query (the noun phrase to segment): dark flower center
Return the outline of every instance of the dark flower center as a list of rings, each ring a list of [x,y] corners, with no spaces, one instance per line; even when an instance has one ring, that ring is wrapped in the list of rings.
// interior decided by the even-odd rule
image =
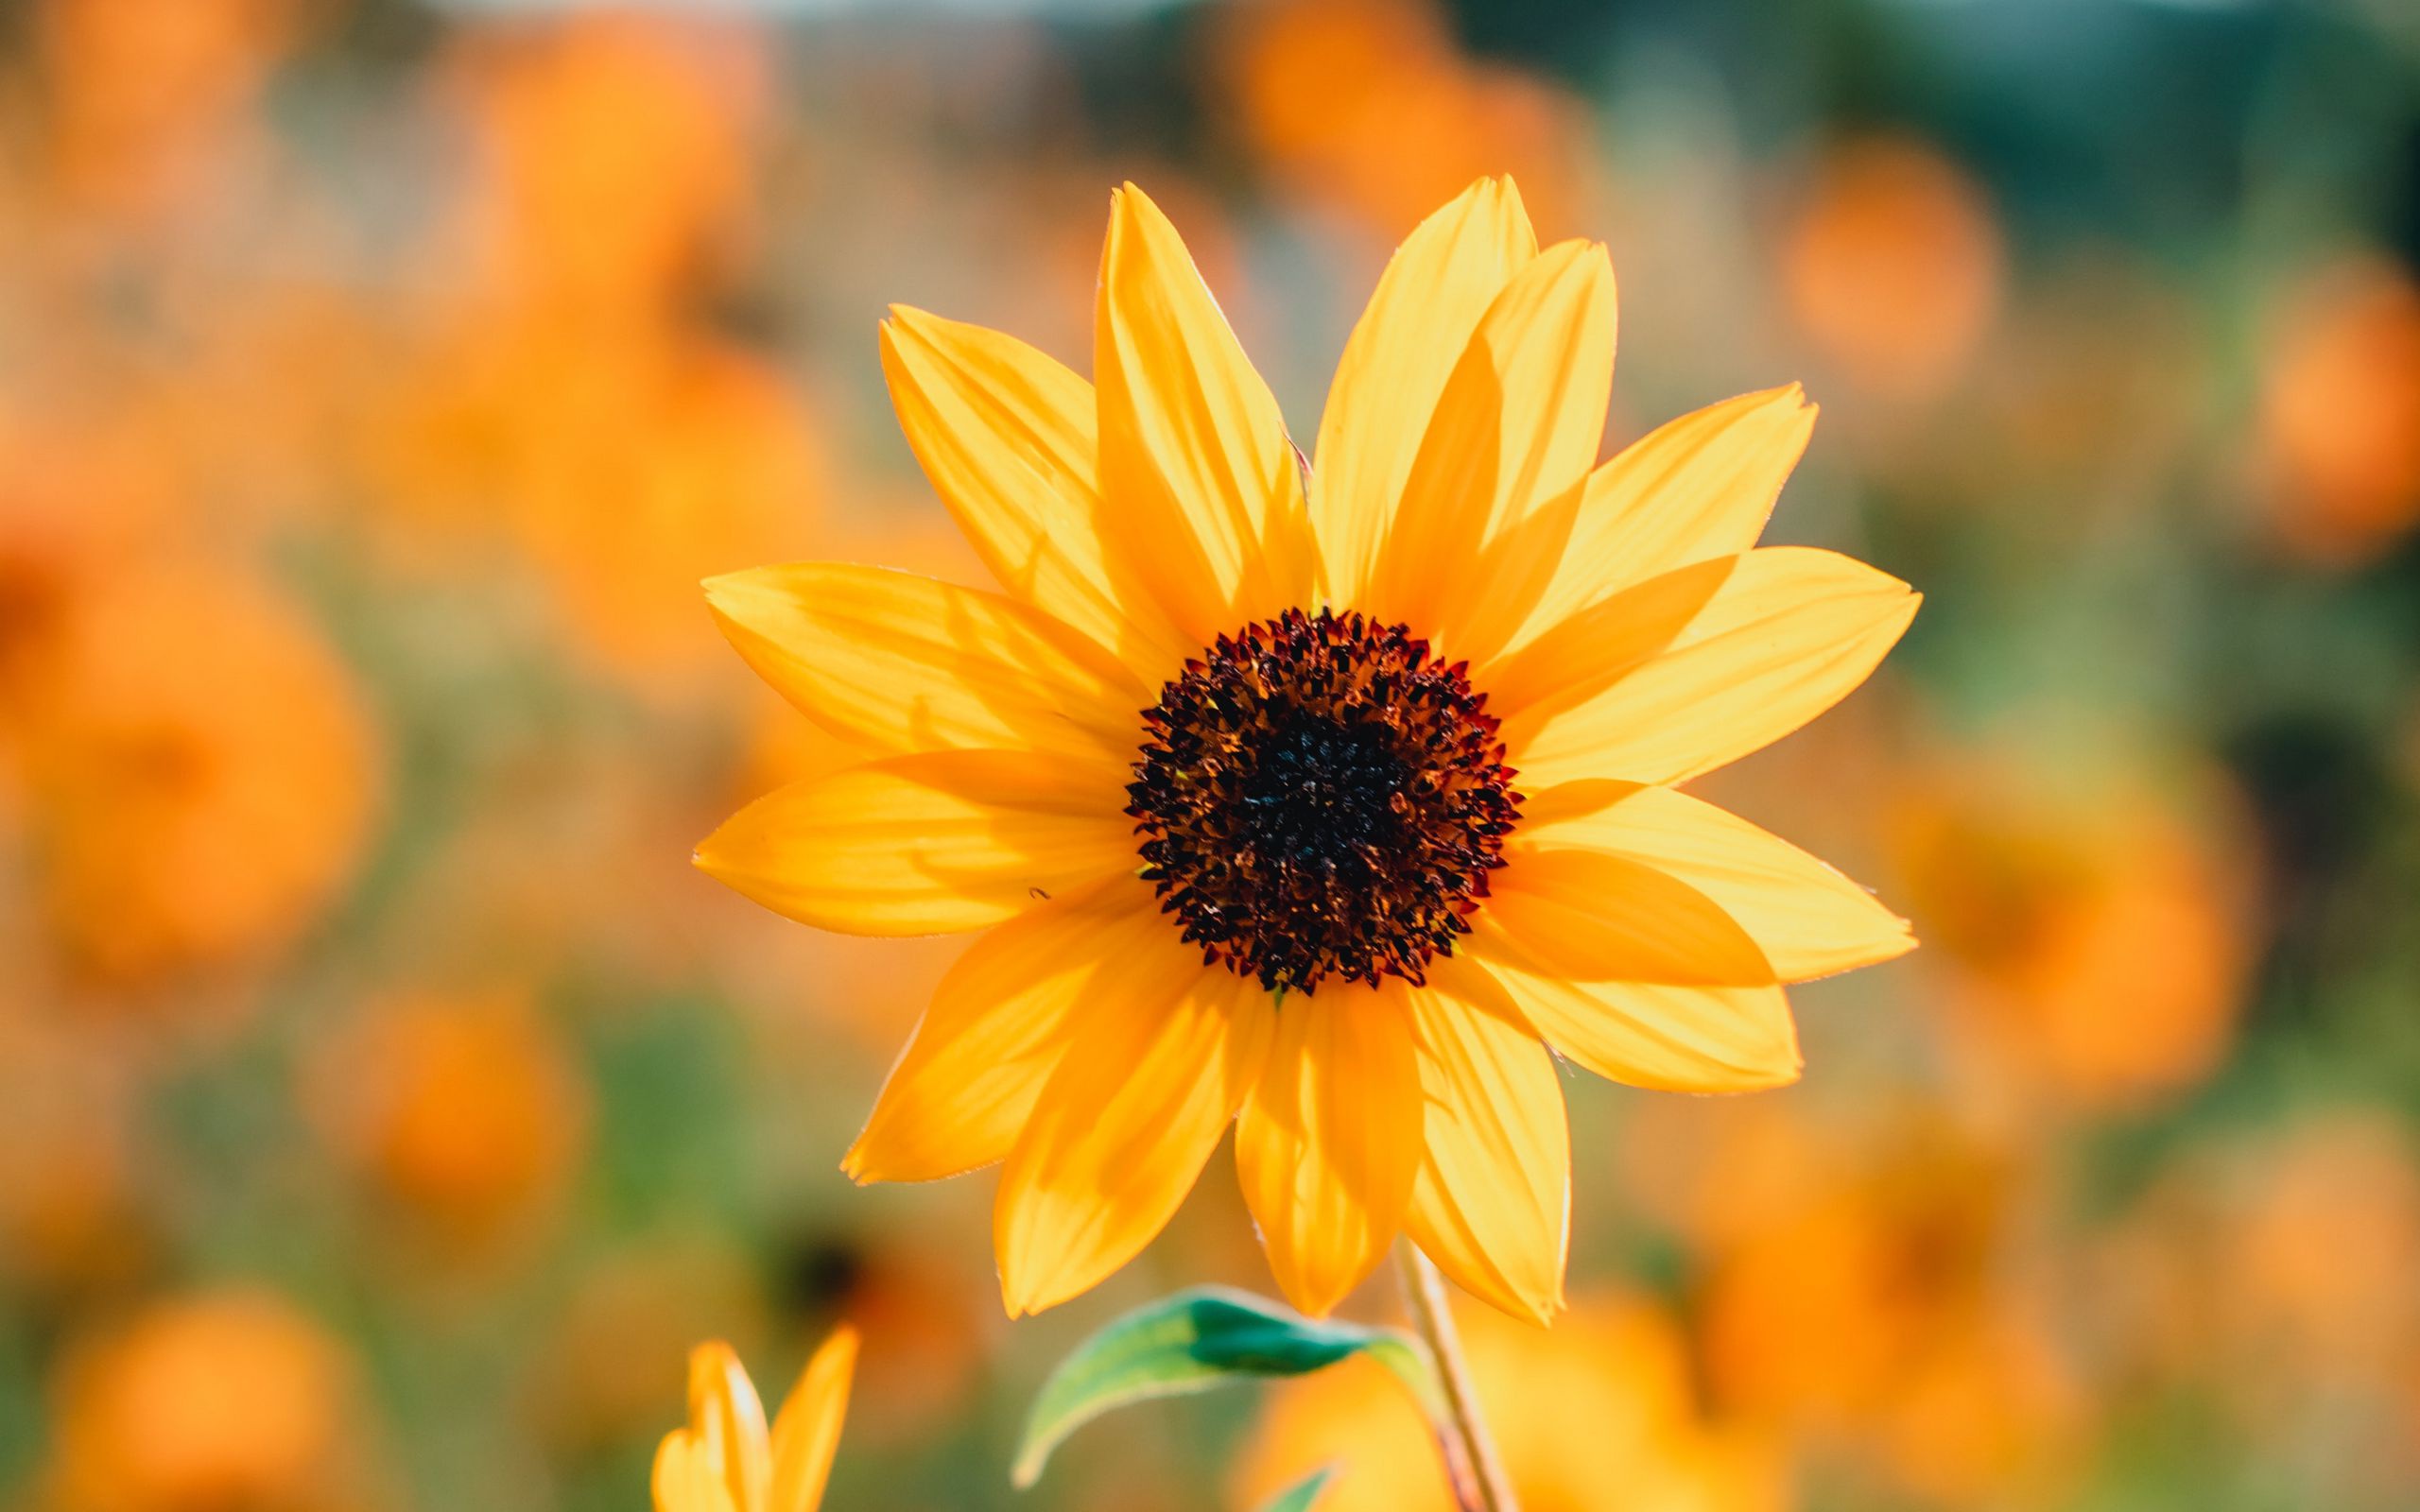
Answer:
[[[1288,612],[1220,639],[1161,691],[1129,790],[1146,878],[1206,957],[1271,989],[1311,991],[1331,975],[1376,984],[1385,973],[1423,982],[1427,963],[1467,931],[1519,806],[1496,725],[1459,664],[1445,665],[1402,626],[1381,627],[1358,614]]]

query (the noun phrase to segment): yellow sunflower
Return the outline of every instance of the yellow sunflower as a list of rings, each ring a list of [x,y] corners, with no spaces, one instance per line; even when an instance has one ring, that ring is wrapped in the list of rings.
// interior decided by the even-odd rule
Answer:
[[[766,906],[819,927],[871,936],[984,931],[944,979],[843,1167],[859,1181],[933,1179],[1004,1161],[994,1215],[998,1269],[1011,1316],[1076,1297],[1133,1257],[1168,1221],[1233,1122],[1240,1180],[1281,1288],[1308,1314],[1331,1311],[1403,1233],[1475,1295],[1543,1321],[1562,1305],[1569,1145],[1554,1055],[1634,1086],[1711,1092],[1787,1084],[1801,1065],[1783,985],[1896,956],[1912,945],[1906,924],[1825,864],[1674,786],[1767,745],[1850,693],[1900,636],[1918,602],[1906,584],[1829,551],[1754,546],[1814,419],[1796,386],[1739,397],[1671,422],[1599,466],[1616,340],[1615,276],[1602,246],[1575,240],[1540,250],[1512,184],[1482,180],[1421,225],[1397,251],[1346,348],[1307,463],[1167,219],[1132,185],[1112,197],[1090,383],[1011,336],[900,307],[882,329],[884,363],[903,427],[937,490],[1001,585],[996,593],[871,567],[812,562],[737,573],[706,585],[724,631],[759,674],[867,762],[760,799],[702,843],[699,865]]]
[[[651,1476],[655,1512],[815,1512],[821,1501],[844,1418],[858,1345],[856,1332],[845,1326],[835,1331],[814,1353],[769,1432],[762,1403],[735,1351],[719,1340],[700,1345],[690,1355],[688,1386],[690,1425],[668,1434],[659,1447]]]

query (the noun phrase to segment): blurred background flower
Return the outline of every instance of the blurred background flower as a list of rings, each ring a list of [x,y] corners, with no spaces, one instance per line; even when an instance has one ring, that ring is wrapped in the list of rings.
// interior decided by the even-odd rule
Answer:
[[[1805,1085],[1751,1100],[1669,1099],[1565,1077],[1577,1141],[1611,1152],[1574,1192],[1574,1316],[1547,1335],[1473,1312],[1473,1348],[1530,1506],[2403,1509],[2420,1491],[2420,31],[2394,3],[1849,0],[1783,10],[1740,0],[996,0],[928,9],[822,0],[601,6],[562,0],[27,0],[0,9],[0,1503],[45,1512],[578,1512],[638,1506],[694,1342],[721,1336],[775,1382],[843,1320],[866,1342],[831,1506],[1236,1509],[1316,1462],[1347,1462],[1337,1506],[1436,1504],[1417,1426],[1373,1374],[1152,1408],[1074,1440],[1019,1503],[1003,1479],[1024,1401],[1076,1336],[1168,1284],[1261,1276],[1239,1196],[1218,1181],[1102,1296],[1016,1329],[997,1319],[979,1193],[850,1187],[835,1167],[953,946],[873,947],[784,927],[691,872],[689,848],[741,799],[837,759],[727,656],[695,593],[703,575],[810,555],[974,575],[890,419],[873,333],[892,300],[1008,330],[1084,369],[1106,192],[1132,175],[1170,211],[1302,436],[1368,285],[1411,220],[1483,172],[1514,173],[1544,234],[1607,240],[1625,295],[1612,446],[1663,416],[1798,379],[1824,411],[1774,536],[1847,550],[1925,589],[1928,606],[1877,683],[1794,740],[1705,783],[1708,794],[1877,884],[1927,942],[1908,962],[1804,992]]]

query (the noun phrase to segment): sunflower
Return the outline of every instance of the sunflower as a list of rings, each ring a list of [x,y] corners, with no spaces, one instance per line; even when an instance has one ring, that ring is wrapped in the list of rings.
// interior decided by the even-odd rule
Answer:
[[[857,1348],[856,1332],[845,1326],[835,1331],[814,1353],[769,1432],[763,1406],[743,1366],[728,1345],[717,1341],[700,1345],[690,1355],[688,1386],[690,1424],[665,1436],[653,1465],[652,1485],[655,1512],[815,1512],[821,1503],[846,1409]]]
[[[1560,1308],[1567,1233],[1568,1138],[1554,1054],[1630,1085],[1706,1092],[1784,1085],[1801,1067],[1784,985],[1893,957],[1912,946],[1905,923],[1821,861],[1675,787],[1797,729],[1858,685],[1905,629],[1918,600],[1904,583],[1828,551],[1754,544],[1814,419],[1796,386],[1741,396],[1671,422],[1599,466],[1616,330],[1614,272],[1600,244],[1538,245],[1510,180],[1477,182],[1402,244],[1348,343],[1307,462],[1169,223],[1132,184],[1114,196],[1099,283],[1093,384],[1011,336],[898,307],[882,329],[884,367],[909,443],[1002,591],[986,592],[871,567],[811,562],[739,572],[705,585],[724,632],[761,676],[867,760],[754,801],[700,847],[704,870],[796,920],[861,935],[984,931],[945,976],[843,1168],[859,1181],[933,1179],[1003,1161],[994,1228],[1005,1303],[1013,1316],[1074,1297],[1131,1260],[1170,1219],[1232,1122],[1241,1184],[1281,1288],[1305,1312],[1328,1313],[1403,1233],[1471,1293],[1541,1321]]]

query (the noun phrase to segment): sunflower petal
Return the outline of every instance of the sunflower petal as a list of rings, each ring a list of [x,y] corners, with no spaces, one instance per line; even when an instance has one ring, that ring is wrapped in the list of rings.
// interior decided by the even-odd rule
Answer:
[[[1179,660],[1190,650],[1149,599],[1117,581],[1099,537],[1095,394],[1091,384],[1043,352],[1004,334],[895,304],[881,327],[882,364],[903,431],[933,487],[986,566],[1009,594],[1053,616],[1101,645],[1136,660]]]
[[[837,563],[799,563],[740,572],[708,580],[706,596],[726,635],[759,676],[815,721],[842,738],[884,754],[966,747],[1032,748],[1096,763],[1131,761],[1144,691],[1136,678],[1110,656],[1046,615],[1009,598],[892,570]]]
[[[1743,556],[1691,622],[1661,652],[1642,662],[1622,634],[1604,633],[1605,657],[1593,651],[1593,636],[1553,634],[1565,692],[1547,696],[1506,717],[1503,732],[1514,765],[1531,790],[1586,778],[1616,778],[1652,783],[1675,783],[1713,769],[1785,736],[1836,703],[1861,683],[1904,631],[1920,600],[1903,582],[1845,557],[1806,547],[1762,548]],[[1534,658],[1546,644],[1543,640],[1522,654]],[[1584,615],[1564,627],[1585,626],[1593,616]],[[1600,609],[1628,602],[1626,594]]]
[[[1417,1039],[1420,1075],[1426,1102],[1426,1156],[1406,1224],[1412,1241],[1462,1288],[1508,1312],[1546,1323],[1564,1306],[1563,1285],[1569,1234],[1569,1142],[1562,1091],[1551,1057],[1488,971],[1464,957],[1434,961],[1426,986],[1401,989]]]
[[[1471,937],[1470,949],[1484,954],[1491,936],[1501,936],[1554,971],[1588,981],[1645,981],[1691,986],[1768,986],[1775,980],[1772,967],[1748,933],[1704,893],[1644,863],[1599,850],[1539,846],[1509,852],[1503,868],[1491,874],[1491,895],[1483,910],[1484,927]]]
[[[1116,782],[1087,767],[1071,772],[1050,758],[1024,751],[949,750],[890,758],[788,785],[752,802],[699,845],[698,867],[768,908],[819,928],[867,936],[915,936],[976,930],[1012,917],[1066,887],[1132,868],[1135,850]]]
[[[866,1126],[841,1162],[844,1172],[859,1182],[933,1180],[1002,1160],[1011,1152],[1072,1038],[1079,1005],[1150,988],[1149,972],[1167,964],[1162,948],[1173,932],[1143,884],[1117,876],[1055,899],[979,936],[942,977],[910,1042],[888,1079]]]
[[[1309,505],[1330,599],[1344,606],[1359,602],[1432,412],[1480,317],[1512,276],[1537,255],[1536,240],[1516,190],[1509,177],[1481,179],[1415,229],[1392,257],[1344,350],[1322,414],[1309,491]]]
[[[1444,387],[1408,475],[1394,525],[1383,543],[1368,607],[1384,618],[1426,627],[1448,656],[1475,654],[1454,637],[1489,595],[1526,596],[1491,574],[1474,571],[1473,562],[1583,480],[1600,446],[1611,383],[1616,325],[1614,274],[1602,245],[1570,241],[1547,250],[1517,272],[1491,303]]]
[[[1797,384],[1726,400],[1668,422],[1621,451],[1589,475],[1579,515],[1554,576],[1532,606],[1517,644],[1634,584],[1694,562],[1736,556],[1754,547],[1783,487],[1810,438],[1817,413]]]
[[[811,1358],[779,1413],[771,1433],[772,1470],[771,1492],[767,1512],[817,1512],[824,1492],[845,1417],[859,1342],[856,1330],[845,1325],[836,1328]]]
[[[1322,995],[1281,1004],[1268,1064],[1238,1119],[1236,1151],[1241,1184],[1282,1291],[1296,1308],[1315,1317],[1327,1315],[1381,1261],[1401,1225],[1422,1158],[1422,1096],[1409,1023],[1392,996],[1340,986]]]
[[[1208,966],[1168,928],[1156,947],[1135,950],[1115,974],[1104,973],[1086,999],[1066,1052],[1003,1171],[995,1209],[994,1237],[1006,1307],[1011,1317],[1045,1310],[1088,1290],[1133,1257],[1162,1229],[1180,1205],[1262,1069],[1274,1018],[1269,992],[1219,967]]]
[[[689,1362],[688,1397],[692,1443],[735,1507],[750,1512],[760,1507],[771,1469],[767,1426],[761,1401],[737,1356],[728,1345],[717,1339],[693,1349]]]
[[[686,1430],[677,1430],[663,1438],[652,1465],[651,1486],[654,1512],[750,1512],[735,1502],[720,1473],[720,1465],[697,1435]]]
[[[1099,421],[1098,488],[1123,563],[1151,590],[1191,644],[1306,601],[1315,573],[1315,553],[1302,492],[1300,465],[1273,397],[1249,361],[1174,229],[1150,199],[1131,182],[1114,196],[1096,321],[1096,371]]]
[[[1757,1091],[1787,1085],[1798,1079],[1803,1063],[1791,1012],[1780,986],[1703,987],[1631,982],[1580,982],[1542,965],[1498,936],[1474,945],[1526,1018],[1553,1048],[1584,1069],[1626,1085],[1663,1091],[1703,1093]]]
[[[1862,888],[1819,859],[1719,807],[1672,790],[1615,782],[1583,782],[1536,794],[1526,806],[1519,844],[1599,850],[1646,864],[1703,892],[1745,929],[1785,982],[1804,981],[1893,958],[1914,947],[1909,925]]]

